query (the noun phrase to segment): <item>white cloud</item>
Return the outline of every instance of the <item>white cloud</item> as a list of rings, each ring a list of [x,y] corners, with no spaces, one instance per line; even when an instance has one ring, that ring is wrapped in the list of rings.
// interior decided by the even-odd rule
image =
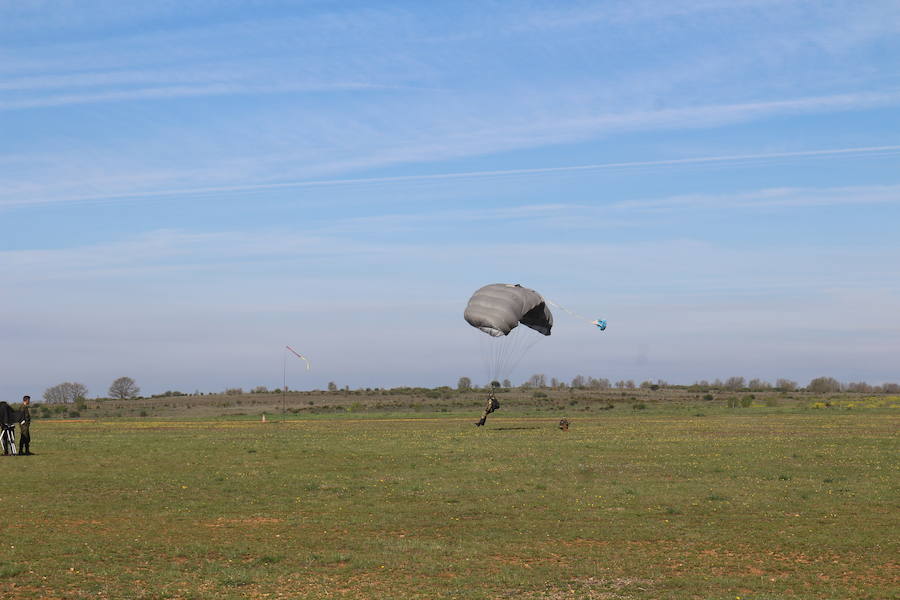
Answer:
[[[900,185],[879,185],[877,186],[853,186],[830,188],[773,188],[740,193],[682,195],[665,198],[625,201],[612,204],[607,208],[629,211],[720,210],[743,209],[766,209],[800,207],[811,207],[874,204],[900,204]]]

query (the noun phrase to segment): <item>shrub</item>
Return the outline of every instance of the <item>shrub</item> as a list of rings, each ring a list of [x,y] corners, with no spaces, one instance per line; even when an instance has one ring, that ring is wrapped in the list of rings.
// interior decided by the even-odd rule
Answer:
[[[646,409],[646,405],[642,402],[640,402],[632,405],[632,409],[635,410],[642,410]]]

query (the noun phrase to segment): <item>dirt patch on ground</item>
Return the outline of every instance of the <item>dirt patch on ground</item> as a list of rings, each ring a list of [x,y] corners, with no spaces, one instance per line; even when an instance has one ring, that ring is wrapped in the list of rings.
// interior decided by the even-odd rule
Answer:
[[[274,524],[282,523],[284,519],[261,517],[252,517],[248,518],[235,518],[229,519],[223,518],[219,518],[212,522],[203,524],[207,527],[223,527],[231,525],[251,525]]]
[[[566,585],[533,592],[517,592],[508,594],[509,597],[523,598],[530,600],[567,600],[572,599],[609,600],[629,598],[634,592],[644,592],[652,590],[654,584],[652,580],[632,578],[600,578],[590,577],[574,580]]]

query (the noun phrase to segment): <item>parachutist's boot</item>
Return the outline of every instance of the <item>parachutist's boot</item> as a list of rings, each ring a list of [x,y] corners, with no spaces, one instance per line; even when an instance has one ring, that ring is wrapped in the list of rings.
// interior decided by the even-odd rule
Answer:
[[[478,427],[479,427],[484,425],[486,421],[486,417],[482,417],[479,421],[474,424]]]

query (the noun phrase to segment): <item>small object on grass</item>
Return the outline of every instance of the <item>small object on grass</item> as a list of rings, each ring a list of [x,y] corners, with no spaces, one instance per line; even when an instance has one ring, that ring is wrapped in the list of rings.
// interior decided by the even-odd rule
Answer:
[[[559,424],[559,428],[563,431],[568,431],[570,423],[568,419],[564,418],[560,420]]]

